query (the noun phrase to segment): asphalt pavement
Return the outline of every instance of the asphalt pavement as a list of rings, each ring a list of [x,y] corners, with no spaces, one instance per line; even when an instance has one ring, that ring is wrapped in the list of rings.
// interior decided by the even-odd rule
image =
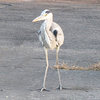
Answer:
[[[65,38],[64,43],[61,47],[59,54],[59,63],[66,63],[70,66],[74,65],[80,67],[80,66],[84,67],[88,67],[100,61],[100,5],[96,4],[78,4],[56,3],[44,3],[46,4],[38,3],[0,3],[0,100],[100,100],[100,71],[65,70],[63,69],[60,70],[61,74],[61,78],[63,87],[66,88],[61,91],[54,88],[58,87],[58,78],[56,69],[50,68],[55,65],[56,57],[56,51],[49,50],[49,62],[50,66],[48,71],[46,84],[46,88],[51,91],[46,91],[40,92],[39,89],[42,88],[43,77],[44,75],[46,64],[45,58],[45,54],[44,50],[39,41],[37,31],[39,30],[40,26],[43,21],[38,22],[36,23],[32,23],[32,20],[38,16],[44,9],[48,9],[52,11],[54,17],[54,21],[60,25],[63,29]]]

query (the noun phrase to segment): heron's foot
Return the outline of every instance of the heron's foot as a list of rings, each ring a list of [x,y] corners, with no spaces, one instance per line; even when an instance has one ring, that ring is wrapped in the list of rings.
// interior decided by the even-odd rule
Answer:
[[[57,87],[59,88],[54,88],[54,90],[58,89],[61,90],[64,88],[61,86]]]
[[[59,88],[53,88],[55,89],[64,90],[62,89],[66,90],[70,90],[67,88],[65,88],[61,86],[57,87]]]
[[[42,88],[41,87],[40,92],[45,91],[51,91],[46,89],[47,88]]]
[[[62,90],[63,88],[64,87],[60,86],[56,89]]]

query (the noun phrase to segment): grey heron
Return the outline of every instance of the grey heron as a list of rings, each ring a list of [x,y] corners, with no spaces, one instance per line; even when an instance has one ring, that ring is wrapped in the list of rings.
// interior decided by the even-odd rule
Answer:
[[[56,49],[56,64],[58,72],[59,84],[59,89],[62,90],[62,86],[61,82],[59,69],[58,66],[58,54],[60,46],[63,44],[64,40],[64,36],[62,28],[57,24],[58,23],[53,22],[53,16],[52,12],[51,12],[47,9],[45,9],[41,14],[39,17],[35,18],[32,22],[34,22],[44,20],[44,21],[41,26],[39,32],[38,30],[39,38],[39,39],[43,46],[45,51],[46,58],[46,62],[47,64],[44,77],[43,86],[41,90],[41,91],[46,90],[45,84],[46,80],[47,73],[49,64],[48,59],[48,49]]]

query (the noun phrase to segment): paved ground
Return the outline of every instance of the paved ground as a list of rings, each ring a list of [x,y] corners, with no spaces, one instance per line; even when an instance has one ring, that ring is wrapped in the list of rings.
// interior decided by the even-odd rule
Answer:
[[[58,85],[57,70],[49,68],[46,85],[47,89],[50,89],[50,92],[41,92],[37,91],[42,87],[43,78],[46,64],[45,61],[45,54],[43,48],[39,42],[37,32],[42,22],[32,23],[32,20],[40,14],[42,10],[48,8],[53,12],[54,16],[54,21],[58,23],[62,28],[64,32],[65,36],[65,40],[64,44],[61,48],[59,54],[59,59],[60,63],[64,62],[69,64],[70,66],[73,65],[87,67],[99,61],[100,61],[100,5],[73,4],[59,3],[51,4],[45,3],[47,4],[21,3],[0,3],[0,100],[100,100],[100,71],[75,71],[77,70],[71,71],[61,70],[61,75],[63,87],[67,88],[67,90],[58,91],[60,90],[54,90]],[[55,62],[55,51],[49,51],[49,58],[50,66],[54,66]]]

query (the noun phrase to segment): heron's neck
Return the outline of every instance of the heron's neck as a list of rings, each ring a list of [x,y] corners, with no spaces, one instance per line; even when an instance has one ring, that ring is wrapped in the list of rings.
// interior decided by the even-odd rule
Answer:
[[[50,30],[51,26],[52,26],[53,18],[49,18],[51,19],[45,20],[45,25],[47,30]]]

